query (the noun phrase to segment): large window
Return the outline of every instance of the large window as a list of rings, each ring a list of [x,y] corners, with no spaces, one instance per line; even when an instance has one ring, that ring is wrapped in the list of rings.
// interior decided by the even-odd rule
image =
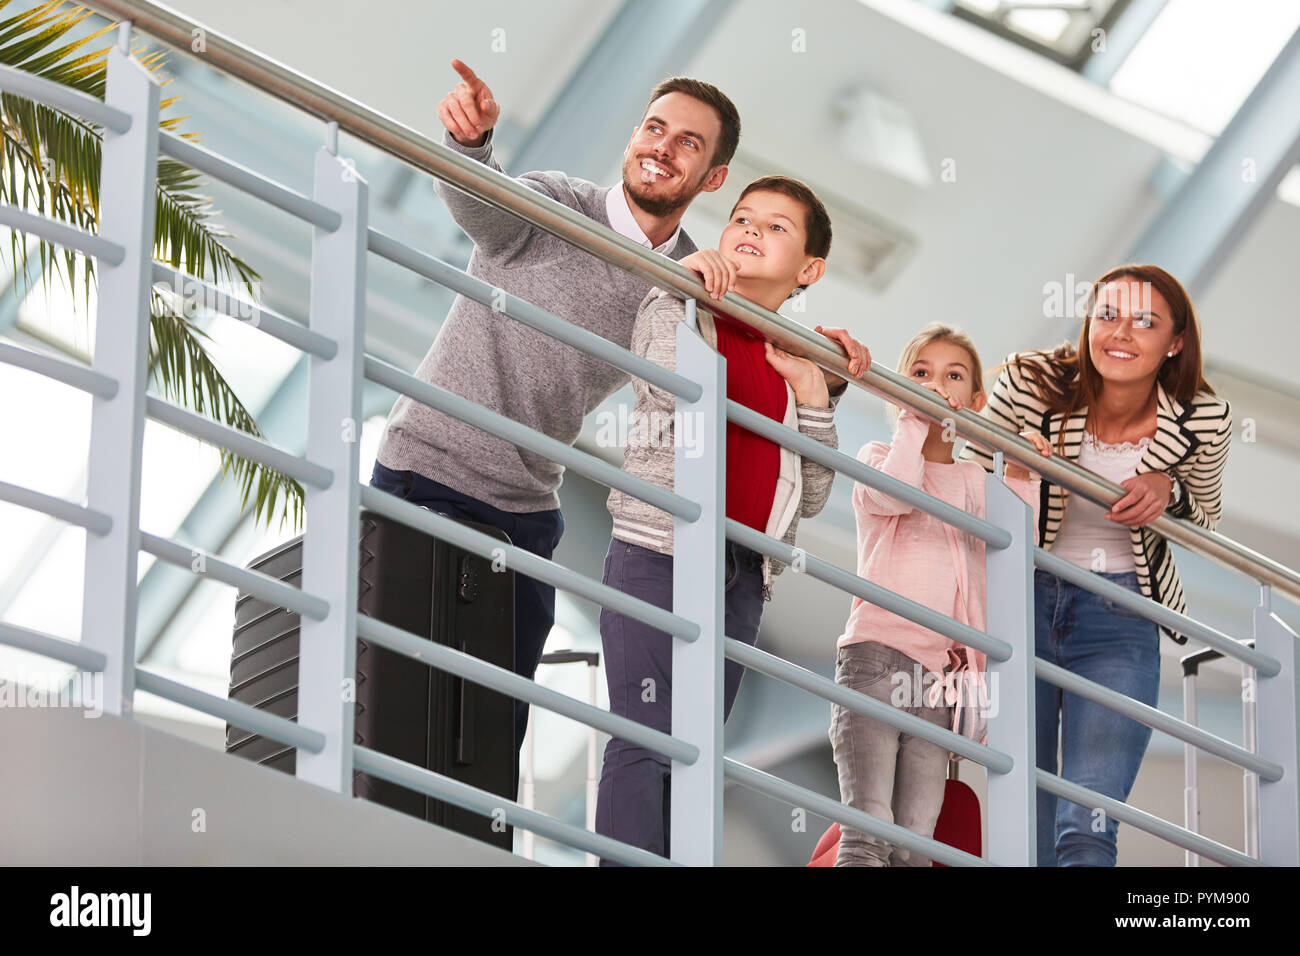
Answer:
[[[1111,80],[1110,87],[1114,92],[1217,137],[1300,25],[1300,3],[1275,0],[1169,0]]]
[[[1037,51],[1054,60],[1076,69],[1081,68],[1093,52],[1097,31],[1107,31],[1128,5],[1128,0],[1028,0],[1024,2],[1007,2],[1003,0],[955,0],[952,7],[953,14]]]

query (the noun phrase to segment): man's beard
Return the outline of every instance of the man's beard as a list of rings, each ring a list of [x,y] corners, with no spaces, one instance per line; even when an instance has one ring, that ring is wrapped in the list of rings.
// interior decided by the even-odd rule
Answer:
[[[646,197],[637,194],[636,187],[643,184],[629,176],[626,165],[623,171],[623,185],[630,200],[639,208],[650,215],[658,217],[665,217],[687,206],[698,194],[708,174],[707,170],[693,188],[680,190],[670,195],[662,197]]]

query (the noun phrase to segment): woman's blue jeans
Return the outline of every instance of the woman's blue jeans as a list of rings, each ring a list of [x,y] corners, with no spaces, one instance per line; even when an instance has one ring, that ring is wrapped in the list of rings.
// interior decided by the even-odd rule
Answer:
[[[1158,625],[1095,594],[1038,569],[1035,574],[1036,656],[1150,706],[1156,704],[1160,667]],[[1124,802],[1129,795],[1151,735],[1151,729],[1107,707],[1066,691],[1036,679],[1036,734],[1037,766],[1053,774],[1059,772],[1064,779]],[[1114,866],[1117,854],[1117,822],[1099,808],[1082,806],[1039,789],[1037,796],[1037,858],[1039,866]],[[1136,572],[1100,575],[1140,594]]]

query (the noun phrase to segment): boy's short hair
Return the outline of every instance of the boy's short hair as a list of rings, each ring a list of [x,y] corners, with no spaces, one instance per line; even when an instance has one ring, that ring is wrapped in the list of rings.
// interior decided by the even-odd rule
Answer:
[[[951,326],[936,321],[928,324],[905,345],[902,351],[897,368],[899,374],[909,378],[910,368],[923,348],[936,341],[945,341],[965,350],[973,363],[971,371],[972,381],[972,401],[976,395],[985,393],[983,381],[983,367],[976,347],[967,333],[959,327]],[[891,415],[897,417],[898,407],[890,404]]]
[[[824,204],[812,189],[798,180],[784,176],[767,176],[753,181],[744,188],[734,204],[730,215],[734,216],[735,210],[748,194],[761,191],[781,193],[799,202],[805,208],[805,253],[823,259],[829,255],[832,239],[832,228],[829,214]],[[806,289],[807,285],[799,285],[800,290]]]
[[[832,239],[831,221],[826,207],[812,189],[798,180],[784,176],[766,176],[752,182],[745,187],[733,205],[731,215],[748,194],[761,191],[781,193],[797,201],[805,207],[805,253],[824,259],[829,255]]]
[[[734,104],[720,89],[706,82],[683,76],[674,76],[661,81],[652,92],[642,117],[643,121],[651,105],[660,98],[674,92],[680,92],[710,106],[718,116],[721,129],[719,138],[714,148],[710,166],[726,165],[730,163],[738,146],[741,132],[740,116]]]

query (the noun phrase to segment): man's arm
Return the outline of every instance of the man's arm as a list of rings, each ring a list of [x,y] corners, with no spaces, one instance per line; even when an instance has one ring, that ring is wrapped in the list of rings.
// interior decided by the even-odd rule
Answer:
[[[493,155],[492,132],[499,116],[499,108],[486,84],[462,61],[455,60],[451,63],[463,79],[438,105],[438,114],[445,128],[442,144],[504,175],[504,171]],[[534,228],[516,216],[483,202],[436,178],[433,188],[456,222],[475,244],[486,252],[501,255],[522,244]],[[515,179],[521,184],[560,202],[567,184],[562,174],[551,172],[529,172]]]

